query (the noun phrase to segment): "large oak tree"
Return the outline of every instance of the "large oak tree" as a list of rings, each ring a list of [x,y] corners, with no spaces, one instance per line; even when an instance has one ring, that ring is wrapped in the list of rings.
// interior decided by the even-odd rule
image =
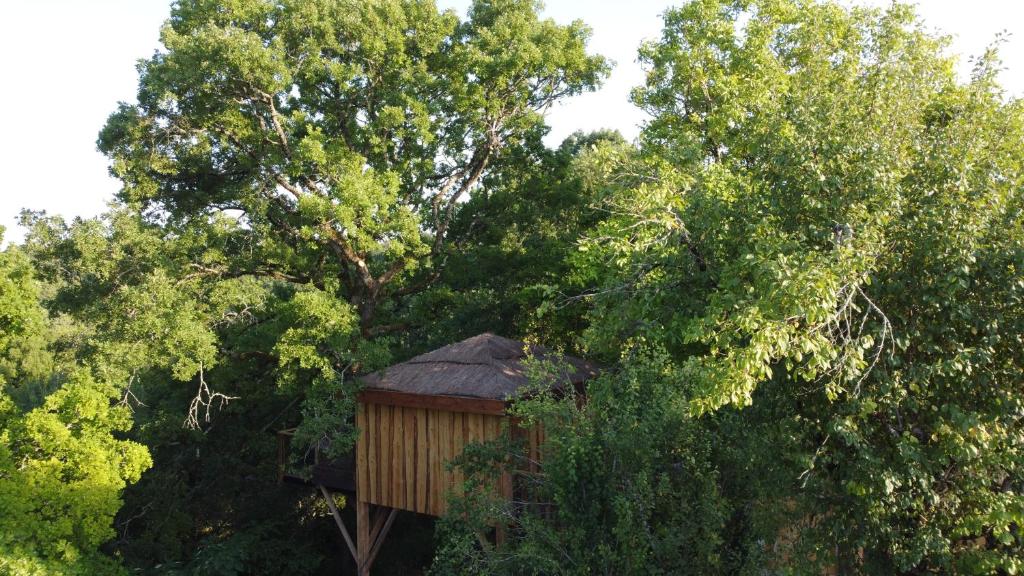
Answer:
[[[118,197],[172,227],[204,226],[216,211],[236,215],[251,232],[249,241],[267,253],[256,270],[201,268],[211,274],[259,274],[301,283],[337,286],[336,294],[353,305],[363,337],[372,337],[402,326],[379,321],[381,305],[424,289],[435,277],[459,202],[471,196],[499,153],[544,129],[542,113],[558,99],[594,88],[607,69],[604,60],[585,51],[588,29],[579,21],[564,26],[538,18],[534,0],[483,0],[473,3],[465,22],[450,11],[440,12],[431,0],[237,0],[233,1],[185,0],[176,4],[161,36],[165,49],[140,64],[138,105],[122,104],[101,133],[98,145],[112,159],[112,172],[125,183]]]

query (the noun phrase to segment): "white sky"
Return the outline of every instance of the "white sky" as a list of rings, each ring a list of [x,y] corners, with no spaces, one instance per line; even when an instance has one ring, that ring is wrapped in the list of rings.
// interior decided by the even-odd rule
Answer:
[[[119,185],[108,176],[106,159],[95,150],[96,135],[119,101],[134,101],[136,80],[135,61],[151,55],[158,46],[158,30],[169,11],[169,0],[0,0],[0,113],[3,117],[0,147],[0,226],[7,227],[6,240],[18,241],[24,233],[15,224],[21,208],[40,209],[67,217],[94,216],[102,212]],[[612,59],[618,64],[600,92],[579,96],[554,108],[548,117],[553,129],[547,141],[554,146],[573,131],[615,127],[629,138],[635,137],[644,116],[628,102],[629,90],[643,81],[643,72],[635,61],[636,48],[642,40],[657,37],[660,31],[660,14],[676,0],[547,0],[545,14],[563,23],[580,17],[594,29],[591,49]],[[918,9],[930,26],[954,36],[953,52],[967,56],[980,54],[1002,30],[1011,34],[1001,53],[1004,61],[1003,84],[1012,95],[1024,95],[1024,3],[1019,0],[920,0]],[[438,0],[438,5],[464,11],[470,0]],[[889,0],[843,0],[847,2],[885,6]],[[969,67],[964,57],[961,64],[965,72]]]

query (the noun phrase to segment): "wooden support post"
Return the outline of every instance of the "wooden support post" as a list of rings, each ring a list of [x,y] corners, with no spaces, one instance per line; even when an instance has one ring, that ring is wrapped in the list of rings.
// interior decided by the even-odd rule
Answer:
[[[357,551],[355,555],[359,576],[369,576],[370,569],[398,513],[398,509],[379,506],[371,521],[370,504],[366,502],[356,502],[357,518]]]
[[[383,507],[379,507],[373,515],[372,527],[370,531],[369,542],[377,542],[378,536],[388,517],[388,511]]]
[[[356,559],[358,576],[368,576],[369,572],[369,567],[366,561],[368,559],[371,546],[370,535],[370,503],[357,500],[356,506],[357,522],[357,555]]]
[[[334,502],[332,494],[322,485],[317,485],[325,499],[335,521],[343,536],[349,550],[355,560],[358,563],[357,549],[354,545],[349,533]]]
[[[368,576],[369,570],[377,555],[393,523],[398,511],[397,509],[391,509],[386,521],[382,528],[381,528],[374,541],[368,557],[366,560],[366,572]]]

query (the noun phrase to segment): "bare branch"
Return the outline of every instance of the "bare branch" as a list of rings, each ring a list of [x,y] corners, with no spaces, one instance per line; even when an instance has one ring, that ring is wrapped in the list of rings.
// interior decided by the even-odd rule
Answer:
[[[199,375],[199,386],[196,394],[191,402],[188,410],[188,414],[184,422],[185,427],[193,430],[200,429],[201,425],[199,419],[200,412],[203,411],[203,421],[209,423],[211,416],[211,412],[214,402],[218,403],[218,410],[222,409],[226,405],[232,400],[238,399],[239,397],[228,396],[219,392],[212,392],[205,380],[204,373],[203,364],[200,362]]]
[[[118,404],[127,407],[130,411],[134,412],[134,405],[149,407],[140,401],[131,389],[133,383],[136,377],[134,372],[129,378],[127,385],[121,399]]]

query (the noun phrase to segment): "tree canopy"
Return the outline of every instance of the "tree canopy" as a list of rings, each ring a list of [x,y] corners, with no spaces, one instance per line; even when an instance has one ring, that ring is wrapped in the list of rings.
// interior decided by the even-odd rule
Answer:
[[[909,6],[895,5],[887,10],[849,9],[827,2],[743,2],[698,0],[667,11],[662,37],[639,50],[649,74],[633,100],[652,115],[637,147],[601,145],[579,158],[577,169],[606,217],[581,235],[573,261],[575,284],[590,288],[560,302],[585,304],[589,350],[618,358],[620,372],[590,386],[587,409],[556,408],[542,500],[556,502],[556,520],[522,519],[523,538],[513,552],[482,556],[483,572],[584,573],[609,565],[615,573],[761,573],[768,565],[786,573],[1018,573],[1022,567],[1022,349],[1024,108],[998,88],[996,50],[979,57],[969,82],[958,81],[943,39],[928,32]],[[454,546],[455,564],[468,565],[475,553]]]
[[[140,65],[139,105],[122,105],[101,133],[99,147],[113,159],[112,172],[126,183],[119,198],[177,226],[204,225],[213,213],[230,212],[243,222],[253,245],[269,253],[256,272],[316,285],[334,281],[338,295],[354,306],[363,337],[390,331],[377,317],[380,303],[420,291],[434,277],[457,205],[474,191],[497,155],[543,129],[542,114],[556,100],[594,88],[607,69],[604,59],[584,51],[589,31],[580,21],[564,27],[538,17],[534,0],[481,0],[474,3],[465,22],[427,1],[188,1],[177,3],[161,35],[166,50]]]
[[[45,346],[50,342],[49,319],[40,302],[31,264],[21,252],[11,247],[0,253],[0,350],[4,353],[4,372],[0,374],[0,510],[0,574],[109,574],[121,572],[118,563],[97,549],[114,535],[112,520],[121,505],[121,493],[125,486],[135,482],[152,463],[145,445],[115,437],[132,426],[129,407],[111,403],[120,396],[115,385],[98,383],[85,369],[56,367]],[[55,379],[61,380],[59,388],[46,395],[40,404],[35,406],[39,385]]]
[[[0,518],[0,573],[325,574],[347,569],[330,512],[314,492],[276,484],[274,430],[296,427],[293,458],[315,448],[330,456],[351,446],[357,375],[487,330],[588,356],[606,367],[581,398],[538,394],[514,405],[513,416],[545,428],[542,471],[526,479],[535,506],[458,497],[437,526],[423,519],[400,519],[374,570],[443,574],[1018,574],[1024,569],[1024,108],[997,83],[998,43],[977,58],[970,78],[960,79],[946,45],[906,4],[871,10],[823,0],[689,0],[665,11],[662,34],[638,48],[647,76],[631,97],[650,117],[635,143],[612,132],[574,135],[555,148],[545,145],[544,114],[556,101],[597,88],[610,64],[587,51],[588,27],[545,20],[533,0],[475,0],[464,19],[425,0],[179,0],[161,32],[163,47],[139,65],[138,102],[117,107],[97,141],[123,187],[106,215],[74,221],[25,212],[26,241],[0,252]],[[512,443],[473,447],[455,463],[470,486],[525,455]],[[479,539],[498,515],[510,523],[506,545],[494,549]]]

